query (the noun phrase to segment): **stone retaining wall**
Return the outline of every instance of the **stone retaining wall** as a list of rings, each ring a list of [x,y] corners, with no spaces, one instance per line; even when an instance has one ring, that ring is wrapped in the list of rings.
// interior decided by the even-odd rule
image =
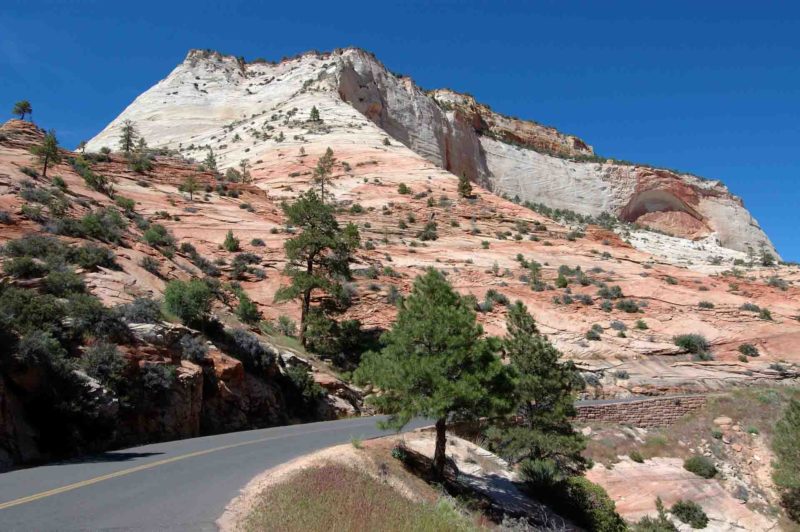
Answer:
[[[597,421],[623,423],[642,428],[669,426],[683,416],[703,407],[707,401],[707,397],[703,395],[693,395],[691,396],[680,396],[658,397],[609,402],[601,401],[593,401],[577,402],[576,407],[578,412],[577,420],[586,422]]]

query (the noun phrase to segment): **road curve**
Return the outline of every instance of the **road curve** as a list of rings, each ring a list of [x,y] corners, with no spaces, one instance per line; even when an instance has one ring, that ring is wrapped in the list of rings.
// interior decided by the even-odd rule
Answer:
[[[391,433],[376,428],[378,417],[340,420],[238,432],[148,445],[105,453],[72,461],[13,471],[0,475],[0,531],[145,530],[216,530],[215,521],[222,513],[226,504],[257,474],[295,458],[334,445],[348,442],[353,438],[370,438]],[[408,429],[425,425],[424,420],[409,424]]]

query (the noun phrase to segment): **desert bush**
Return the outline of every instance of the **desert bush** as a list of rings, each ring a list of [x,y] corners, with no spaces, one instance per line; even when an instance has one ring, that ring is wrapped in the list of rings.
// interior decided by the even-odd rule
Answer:
[[[247,294],[242,291],[239,295],[239,302],[236,310],[236,314],[239,318],[241,320],[246,323],[254,323],[260,320],[261,316],[261,312],[258,309],[257,305],[251,300]]]
[[[65,297],[74,293],[82,293],[86,291],[86,287],[81,276],[77,274],[73,271],[68,269],[52,270],[43,280],[43,291],[58,297]]]
[[[750,357],[755,357],[759,356],[759,352],[756,346],[752,344],[748,343],[743,343],[738,347],[738,351],[743,355]]]
[[[645,330],[649,329],[649,327],[645,321],[641,319],[640,319],[636,321],[636,329],[641,330]]]
[[[171,389],[176,377],[176,373],[175,368],[166,364],[152,364],[147,364],[142,368],[140,378],[144,389],[148,396],[148,399],[156,402],[164,399],[167,394]]]
[[[321,397],[324,392],[320,385],[316,382],[305,367],[300,365],[288,367],[286,374],[292,385],[306,404],[312,403]]]
[[[623,293],[621,288],[617,285],[609,287],[604,284],[600,286],[598,292],[598,296],[604,299],[618,299],[623,297]]]
[[[160,224],[151,224],[143,234],[143,238],[146,243],[152,247],[156,248],[161,247],[172,247],[175,242],[174,238],[167,228]]]
[[[164,293],[164,300],[167,310],[174,314],[186,324],[191,324],[205,321],[211,308],[212,294],[208,285],[200,280],[193,279],[187,282],[175,280],[168,283]]]
[[[49,271],[48,265],[40,261],[27,256],[22,257],[14,257],[8,260],[3,263],[3,269],[6,274],[13,277],[26,279],[44,277]]]
[[[398,193],[403,195],[410,194],[411,190],[405,183],[401,183],[398,187]]]
[[[255,238],[251,240],[251,245],[257,247],[264,247],[265,243],[263,239],[257,238]]]
[[[292,337],[296,336],[297,332],[296,324],[294,320],[285,315],[279,315],[277,322],[277,330],[283,335],[288,337]]]
[[[417,234],[417,239],[424,241],[429,241],[438,239],[437,224],[432,221],[428,221],[425,225],[422,231]]]
[[[68,260],[86,270],[90,271],[94,271],[101,267],[108,268],[119,268],[115,261],[115,255],[110,249],[90,243],[88,243],[82,246],[70,248],[68,255]]]
[[[698,307],[704,309],[711,309],[715,308],[715,305],[711,302],[707,301],[703,300],[705,301],[701,301],[698,303]]]
[[[227,332],[229,354],[240,360],[249,371],[256,372],[262,372],[273,366],[276,360],[276,353],[264,346],[255,335],[242,329],[234,329],[231,331]]]
[[[102,342],[87,348],[80,361],[81,366],[87,374],[95,378],[105,385],[116,391],[125,378],[124,373],[127,365],[125,360],[119,352],[116,346],[112,344]]]
[[[67,314],[65,304],[49,294],[38,294],[32,291],[11,286],[6,287],[0,286],[0,321],[6,328],[10,328],[23,335],[36,331],[52,333],[58,336],[63,330],[63,321]]]
[[[710,346],[705,337],[699,334],[683,334],[674,337],[673,342],[678,346],[691,353],[696,354],[707,352]]]
[[[186,333],[180,340],[181,354],[184,359],[197,363],[202,361],[206,356],[208,352],[208,349],[205,342],[200,338],[196,338]]]
[[[126,221],[116,209],[109,207],[98,209],[89,213],[82,217],[79,224],[82,235],[70,235],[73,236],[84,236],[112,243],[119,243],[123,233],[127,225]]]
[[[677,518],[684,523],[689,524],[692,528],[701,529],[707,526],[709,521],[707,516],[700,505],[690,500],[679,500],[671,507],[670,512]]]
[[[684,464],[683,465],[684,469],[704,478],[712,478],[717,474],[717,470],[713,462],[708,458],[702,455],[695,455],[684,460]]]
[[[634,301],[629,299],[623,299],[616,302],[615,309],[623,311],[627,313],[635,313],[639,312],[640,308],[638,304]]]
[[[240,241],[236,238],[230,229],[226,234],[226,236],[222,246],[224,249],[230,252],[234,252],[239,251],[240,247]]]
[[[759,306],[753,303],[749,302],[748,302],[746,303],[745,303],[740,306],[740,310],[750,312],[754,312],[758,313],[761,309]]]
[[[66,308],[70,321],[72,332],[75,336],[82,336],[89,335],[109,341],[124,341],[129,339],[130,332],[126,325],[120,318],[118,314],[103,306],[101,302],[94,296],[90,294],[77,293],[70,295]]]
[[[573,521],[587,529],[606,532],[622,532],[628,530],[626,523],[616,511],[615,504],[602,487],[593,483],[583,476],[574,476],[553,485],[544,496],[558,511],[570,516]]]
[[[159,261],[152,257],[148,256],[144,256],[139,262],[139,266],[140,266],[147,271],[157,276],[161,276],[160,269],[160,265]]]
[[[161,313],[160,302],[147,297],[138,297],[130,303],[124,304],[117,306],[115,310],[120,317],[127,322],[132,323],[143,323],[156,324],[162,321]]]

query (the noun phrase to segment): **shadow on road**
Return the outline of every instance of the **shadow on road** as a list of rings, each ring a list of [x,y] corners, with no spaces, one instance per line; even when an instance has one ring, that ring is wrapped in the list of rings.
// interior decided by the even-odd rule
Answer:
[[[92,463],[120,462],[164,454],[161,452],[106,452],[101,454],[78,457],[59,462],[48,464],[53,466]]]

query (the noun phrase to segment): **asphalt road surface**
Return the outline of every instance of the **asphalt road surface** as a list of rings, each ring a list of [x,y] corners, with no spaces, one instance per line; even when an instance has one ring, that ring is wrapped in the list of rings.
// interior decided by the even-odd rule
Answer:
[[[379,430],[374,417],[349,419],[247,431],[147,445],[61,463],[52,464],[0,474],[0,531],[149,530],[216,530],[215,522],[226,506],[253,477],[266,470],[303,455],[334,445],[349,442],[353,438],[370,438],[391,433]],[[423,420],[409,424],[408,429],[426,425]]]

